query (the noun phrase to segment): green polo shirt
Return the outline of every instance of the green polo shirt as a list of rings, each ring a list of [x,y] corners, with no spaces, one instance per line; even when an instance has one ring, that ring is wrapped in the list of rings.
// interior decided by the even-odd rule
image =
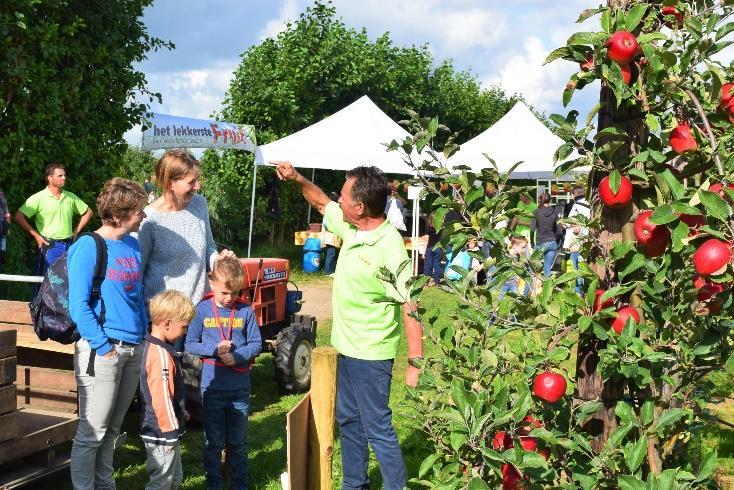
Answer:
[[[88,207],[81,199],[71,192],[62,190],[60,197],[57,199],[47,187],[29,197],[18,210],[29,219],[34,218],[36,229],[40,235],[46,238],[57,240],[63,240],[73,236],[73,215],[82,215],[87,211]]]
[[[395,274],[408,257],[402,237],[392,224],[386,221],[375,230],[357,233],[357,229],[345,221],[340,205],[333,201],[327,204],[324,215],[332,232],[342,238],[343,242],[336,268],[332,294],[333,321],[331,343],[342,355],[365,360],[377,360],[394,359],[398,349],[402,316],[402,305],[408,298],[405,284],[412,274],[410,263],[404,267],[397,279],[398,289],[378,278],[379,269],[383,266]]]

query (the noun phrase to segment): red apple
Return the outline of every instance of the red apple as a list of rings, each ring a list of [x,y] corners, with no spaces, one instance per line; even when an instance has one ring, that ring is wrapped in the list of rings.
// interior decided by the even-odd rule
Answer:
[[[523,449],[527,451],[534,451],[537,449],[538,443],[536,438],[528,436],[519,436],[520,444]]]
[[[686,124],[679,124],[671,131],[669,139],[670,145],[677,154],[681,154],[690,151],[695,151],[697,148],[697,143],[691,131],[691,127]]]
[[[508,463],[502,465],[503,486],[502,487],[503,490],[514,490],[522,488],[521,479],[520,475],[514,466]]]
[[[676,7],[670,6],[662,6],[661,13],[665,16],[671,15],[675,16],[677,24],[682,24],[684,17],[683,13],[679,11]],[[669,26],[670,26],[670,23],[665,23]]]
[[[708,188],[709,192],[717,193],[724,199],[731,202],[729,197],[725,191],[723,183],[714,183]],[[726,186],[734,192],[734,183],[730,183]]]
[[[551,456],[551,452],[549,448],[548,449],[547,447],[540,450],[539,453],[543,459],[547,461],[550,457]]]
[[[543,423],[530,415],[526,415],[516,433],[521,436],[528,436],[533,429],[542,427]]]
[[[722,241],[715,238],[711,238],[700,245],[693,255],[693,260],[694,266],[699,275],[704,276],[722,274],[725,270],[727,265],[732,258],[731,244]]]
[[[734,83],[726,83],[722,85],[721,94],[721,102],[720,104],[723,109],[728,107],[733,97]]]
[[[697,275],[693,282],[694,286],[698,289],[697,298],[700,301],[705,302],[710,300],[719,293],[724,292],[727,288],[725,284],[721,283],[715,283]]]
[[[725,108],[729,119],[730,123],[734,124],[734,98],[728,102],[728,103]]]
[[[533,394],[549,403],[556,403],[565,395],[567,384],[565,377],[562,374],[546,371],[536,376],[533,383]]]
[[[608,49],[608,58],[621,65],[631,62],[637,54],[639,46],[636,37],[631,33],[627,31],[617,31],[606,41],[605,45]]]
[[[625,85],[630,85],[631,82],[633,78],[633,70],[632,65],[628,63],[620,66],[622,74],[623,82],[624,80]]]
[[[587,72],[593,70],[595,67],[593,52],[589,52],[586,57],[586,58],[585,62],[579,63],[581,71]]]
[[[609,177],[605,176],[601,181],[599,185],[599,192],[601,200],[609,207],[613,209],[623,208],[631,202],[632,198],[632,184],[626,177],[622,176],[620,182],[620,186],[617,193],[613,193],[609,181]]]
[[[706,224],[706,219],[705,215],[698,215],[680,214],[679,219],[687,225],[693,230],[697,229]]]
[[[621,334],[628,319],[631,317],[636,324],[640,324],[640,316],[636,309],[632,306],[627,306],[621,308],[617,310],[617,314],[613,321],[611,325],[613,330],[618,334]]]
[[[511,448],[514,446],[511,435],[504,431],[498,431],[495,435],[492,441],[492,448],[496,450],[503,450]]]
[[[662,256],[667,249],[667,243],[664,242],[656,244],[644,246],[644,245],[640,247],[640,250],[645,256],[650,258]]]
[[[593,305],[593,312],[595,313],[601,310],[601,309],[608,308],[613,306],[614,302],[613,298],[607,298],[602,304],[601,297],[607,291],[598,288],[595,292],[595,297]]]
[[[653,214],[653,210],[647,210],[640,213],[636,219],[633,228],[634,234],[638,242],[645,247],[658,248],[662,245],[667,245],[670,239],[670,230],[664,225],[659,225],[653,224],[650,220],[651,215]]]

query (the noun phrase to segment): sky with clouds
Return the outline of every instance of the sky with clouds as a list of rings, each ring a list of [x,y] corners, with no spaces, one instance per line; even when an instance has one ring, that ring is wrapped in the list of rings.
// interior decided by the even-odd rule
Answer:
[[[574,23],[582,9],[599,6],[588,0],[512,0],[333,0],[337,13],[347,25],[358,29],[364,26],[373,39],[387,31],[396,45],[428,44],[436,62],[451,57],[457,69],[470,70],[484,85],[499,84],[508,93],[520,93],[537,109],[549,113],[565,111],[560,102],[562,91],[570,75],[578,69],[576,65],[560,60],[545,66],[540,65],[549,51],[563,44],[570,34],[582,27]],[[313,0],[157,0],[145,10],[143,19],[151,35],[174,42],[175,50],[149,53],[149,59],[138,66],[146,75],[151,91],[162,93],[163,103],[153,105],[152,111],[177,115],[204,118],[219,110],[240,55],[249,47],[285,28],[286,22],[295,20]],[[591,86],[576,95],[572,107],[585,114],[598,96],[598,88]],[[139,130],[133,130],[127,137],[130,142],[139,144]],[[583,30],[597,30],[596,18],[585,23]]]

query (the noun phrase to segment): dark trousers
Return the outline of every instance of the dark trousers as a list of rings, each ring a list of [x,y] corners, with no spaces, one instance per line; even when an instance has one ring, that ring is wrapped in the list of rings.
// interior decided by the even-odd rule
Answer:
[[[443,271],[441,265],[441,261],[443,250],[436,243],[432,247],[428,247],[425,254],[423,273],[425,275],[433,278],[435,283],[438,284],[441,280]]]
[[[46,240],[50,244],[38,248],[37,255],[36,266],[34,271],[34,275],[40,276],[44,275],[48,267],[52,264],[70,247],[73,242],[71,238],[63,240],[54,240],[46,238]],[[40,283],[34,283],[32,293],[34,297],[40,287]]]
[[[247,437],[248,418],[250,402],[250,381],[248,376],[239,389],[230,391],[206,389],[202,391],[204,433],[205,437],[204,458],[204,464],[207,490],[219,490],[222,486],[221,459],[222,450],[226,447],[231,470],[232,486],[233,490],[244,490],[248,489],[247,480],[248,470]]]
[[[362,360],[340,355],[338,367],[336,418],[340,431],[344,490],[368,488],[369,482],[367,474],[369,457],[368,442],[372,447],[380,467],[383,481],[383,488],[387,490],[402,490],[406,483],[406,471],[398,439],[391,420],[392,412],[388,405],[392,372],[393,360],[380,360],[376,361]]]
[[[336,257],[337,251],[336,247],[330,245],[326,245],[325,250],[325,254],[323,270],[325,275],[333,274],[335,271]]]

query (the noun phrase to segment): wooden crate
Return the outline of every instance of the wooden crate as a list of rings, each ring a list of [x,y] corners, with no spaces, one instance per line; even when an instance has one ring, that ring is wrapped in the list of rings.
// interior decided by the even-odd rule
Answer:
[[[16,379],[16,357],[8,357],[0,360],[0,386],[5,384],[14,383]]]
[[[1,415],[17,410],[16,388],[16,384],[9,384],[4,386],[0,387],[0,415]]]
[[[78,410],[77,397],[77,385],[73,371],[27,366],[17,366],[17,401],[20,406],[30,406],[38,408],[54,409],[66,412],[74,412]]]
[[[15,357],[17,356],[17,331],[13,330],[8,330],[6,331],[0,331],[0,358]]]
[[[0,465],[36,453],[50,449],[59,444],[73,439],[78,425],[78,419],[76,415],[40,410],[32,408],[25,408],[0,417],[0,439],[6,439],[0,445]],[[16,431],[16,436],[8,437],[7,432]]]

